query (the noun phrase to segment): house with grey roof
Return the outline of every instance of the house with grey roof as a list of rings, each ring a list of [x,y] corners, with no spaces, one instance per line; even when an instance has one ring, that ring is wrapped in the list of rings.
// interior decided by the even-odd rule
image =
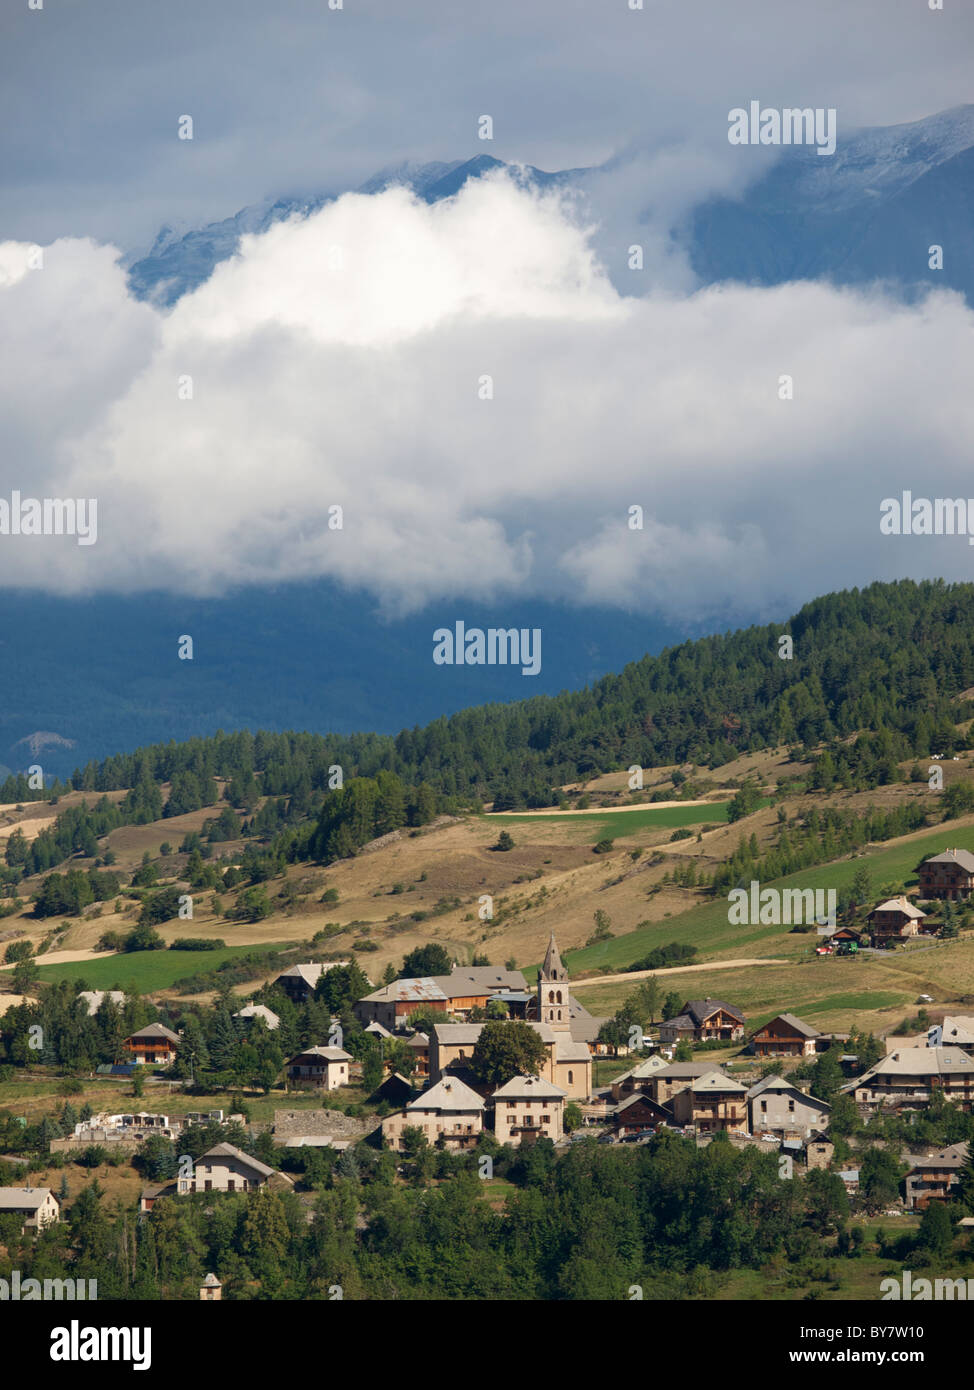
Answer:
[[[757,1134],[767,1131],[788,1138],[806,1139],[814,1132],[828,1127],[831,1109],[827,1103],[804,1093],[793,1083],[781,1076],[767,1076],[747,1091],[751,1133]]]
[[[485,1103],[481,1095],[456,1076],[447,1075],[412,1101],[403,1109],[385,1117],[381,1123],[383,1140],[389,1148],[401,1151],[405,1146],[404,1139],[407,1128],[421,1130],[430,1145],[455,1150],[475,1146],[483,1127]]]
[[[12,1215],[20,1218],[22,1222],[22,1230],[39,1230],[49,1224],[59,1222],[60,1205],[57,1198],[50,1189],[33,1187],[12,1187],[0,1187],[0,1215]]]
[[[660,1043],[674,1043],[684,1039],[700,1042],[713,1041],[734,1041],[743,1038],[746,1019],[742,1012],[725,1001],[709,998],[686,1001],[679,1015],[660,1024]]]
[[[285,1065],[287,1085],[301,1088],[318,1088],[326,1090],[334,1090],[349,1083],[351,1055],[342,1048],[326,1046],[313,1046],[304,1050],[290,1059]]]
[[[293,1185],[291,1179],[227,1142],[222,1142],[212,1147],[194,1163],[192,1176],[179,1176],[176,1186],[179,1195],[213,1191],[218,1192],[252,1191],[270,1183],[277,1187],[289,1187]]]
[[[843,1092],[852,1094],[863,1113],[872,1113],[879,1107],[925,1109],[935,1092],[969,1112],[974,1098],[974,1059],[960,1047],[907,1047],[896,1048],[859,1077],[842,1087]]]
[[[262,1020],[269,1030],[274,1031],[280,1028],[280,1016],[263,1005],[247,1005],[232,1016],[247,1022],[258,1018]]]
[[[712,1070],[691,1081],[689,1085],[674,1095],[670,1105],[676,1125],[693,1128],[699,1135],[724,1130],[731,1134],[744,1135],[748,1134],[748,1096],[746,1088],[734,1079],[716,1070]]]
[[[543,1137],[557,1143],[564,1135],[563,1123],[565,1092],[543,1077],[519,1075],[495,1090],[491,1098],[493,1110],[494,1132],[498,1142],[517,1146]]]
[[[974,854],[962,849],[951,848],[924,861],[918,872],[920,899],[945,899],[956,900],[968,897],[974,889]]]

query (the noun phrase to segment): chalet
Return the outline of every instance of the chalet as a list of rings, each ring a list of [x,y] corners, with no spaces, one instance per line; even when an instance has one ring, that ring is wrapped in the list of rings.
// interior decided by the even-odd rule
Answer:
[[[890,940],[905,939],[917,935],[926,914],[917,908],[903,895],[880,903],[867,917],[876,944],[881,944]]]
[[[322,973],[339,966],[346,966],[350,963],[347,959],[324,963],[305,963],[293,965],[276,978],[274,983],[282,988],[293,1002],[299,1004],[306,1002],[313,997]]]
[[[291,1186],[291,1179],[228,1143],[222,1142],[210,1149],[197,1160],[191,1177],[178,1177],[177,1190],[180,1195],[214,1191],[230,1192],[256,1190],[270,1183],[276,1187]]]
[[[656,1074],[667,1070],[670,1064],[661,1055],[657,1054],[642,1061],[630,1070],[617,1077],[611,1084],[611,1096],[617,1103],[634,1093],[641,1093],[645,1091],[650,1080]]]
[[[22,1231],[31,1230],[39,1230],[49,1224],[56,1223],[60,1220],[60,1205],[58,1200],[50,1189],[33,1187],[0,1187],[0,1215],[12,1215],[20,1218],[22,1222]]]
[[[563,1119],[565,1092],[544,1078],[520,1075],[498,1088],[493,1095],[494,1132],[497,1140],[502,1143],[516,1145],[545,1137],[557,1143],[563,1136]]]
[[[845,1085],[842,1090],[853,1095],[856,1102],[864,1112],[869,1113],[881,1107],[925,1108],[937,1092],[969,1112],[974,1096],[974,1059],[959,1047],[902,1047],[883,1058],[856,1080]]]
[[[200,1301],[222,1301],[222,1284],[213,1273],[208,1273],[205,1278],[200,1288]]]
[[[742,1084],[716,1070],[711,1070],[674,1095],[671,1104],[674,1121],[677,1126],[693,1126],[698,1133],[711,1133],[718,1130],[725,1130],[729,1133],[743,1135],[748,1133],[748,1093]]]
[[[919,867],[919,896],[923,899],[960,899],[969,896],[974,889],[974,854],[962,849],[949,849],[927,860]]]
[[[685,1003],[679,1016],[663,1022],[660,1026],[660,1042],[665,1043],[674,1043],[684,1039],[702,1042],[717,1040],[735,1041],[744,1037],[745,1017],[739,1010],[723,1001],[708,998],[703,1000],[690,1000]]]
[[[672,1108],[659,1104],[640,1092],[635,1092],[624,1099],[611,1111],[609,1117],[617,1137],[621,1138],[629,1134],[655,1132],[662,1125],[673,1124]]]
[[[247,1025],[256,1018],[261,1019],[270,1031],[276,1031],[280,1026],[280,1016],[265,1006],[259,1005],[248,1005],[233,1015],[234,1018],[244,1020]]]
[[[751,1040],[752,1051],[760,1057],[802,1056],[814,1055],[816,1049],[816,1040],[819,1035],[817,1030],[790,1013],[781,1013],[756,1031]]]
[[[403,1135],[407,1129],[421,1129],[429,1144],[455,1150],[475,1146],[483,1129],[484,1099],[457,1077],[446,1076],[427,1091],[413,1100],[402,1110],[385,1117],[381,1124],[383,1140],[391,1150],[404,1149]]]
[[[913,1210],[923,1210],[933,1201],[947,1201],[957,1185],[961,1171],[964,1167],[968,1156],[968,1143],[958,1143],[926,1157],[915,1159],[906,1179],[906,1206]]]
[[[712,1062],[699,1061],[686,1063],[670,1063],[661,1070],[655,1070],[643,1084],[642,1089],[659,1104],[665,1104],[681,1091],[688,1088],[702,1077],[719,1070]]]
[[[349,1065],[352,1060],[351,1055],[341,1048],[315,1046],[306,1049],[289,1060],[285,1068],[288,1084],[301,1088],[319,1088],[327,1090],[334,1090],[349,1083]]]
[[[805,1094],[795,1085],[782,1077],[770,1076],[758,1082],[747,1092],[750,1115],[750,1126],[752,1133],[771,1132],[787,1138],[804,1138],[828,1125],[831,1107],[827,1103]]]
[[[129,1036],[123,1043],[123,1047],[129,1056],[129,1060],[141,1065],[170,1065],[176,1060],[176,1050],[179,1040],[178,1035],[162,1024],[154,1023]]]

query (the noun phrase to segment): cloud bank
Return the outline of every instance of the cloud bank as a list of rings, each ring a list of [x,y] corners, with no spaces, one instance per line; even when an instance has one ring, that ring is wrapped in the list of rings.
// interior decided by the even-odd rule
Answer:
[[[42,268],[29,269],[30,246],[0,243],[0,496],[98,498],[98,544],[80,548],[70,536],[0,536],[0,584],[71,593],[160,589],[215,595],[234,585],[324,576],[370,592],[388,613],[413,612],[432,600],[497,600],[534,595],[702,617],[767,612],[824,590],[905,573],[968,577],[974,560],[964,538],[881,537],[879,502],[905,488],[938,496],[968,495],[974,419],[968,376],[974,317],[958,296],[942,293],[913,306],[817,283],[677,290],[652,268],[669,264],[661,233],[649,225],[642,294],[619,294],[580,199],[531,193],[502,175],[469,183],[455,198],[428,207],[399,187],[374,196],[347,195],[310,217],[273,226],[167,312],[131,298],[114,248],[68,238],[44,248]],[[630,529],[631,507],[643,508],[642,530]],[[781,377],[792,377],[793,399],[781,399]]]

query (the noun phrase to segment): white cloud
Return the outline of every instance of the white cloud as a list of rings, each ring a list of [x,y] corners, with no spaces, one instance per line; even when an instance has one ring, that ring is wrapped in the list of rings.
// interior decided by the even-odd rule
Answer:
[[[881,538],[878,502],[906,486],[933,496],[967,495],[974,417],[966,376],[974,317],[958,297],[943,293],[909,309],[882,297],[809,284],[620,297],[596,256],[581,204],[533,195],[498,177],[468,184],[455,199],[428,207],[398,188],[375,197],[347,196],[306,220],[274,226],[168,312],[132,300],[112,249],[66,239],[46,248],[44,268],[0,283],[0,348],[10,367],[0,380],[0,494],[98,498],[99,543],[80,548],[68,538],[0,537],[0,585],[36,585],[62,592],[167,588],[214,594],[234,584],[326,575],[369,590],[391,612],[438,600],[533,594],[706,616],[766,607],[893,573],[967,574],[971,556],[965,541]],[[794,376],[795,400],[778,400],[778,377]],[[645,530],[628,530],[628,507],[644,506]],[[648,227],[651,257],[666,265],[660,233]],[[344,507],[344,530],[328,529],[331,505]],[[193,400],[178,399],[178,381],[192,376]],[[493,377],[494,399],[479,399],[482,377]],[[18,263],[10,244],[0,250],[0,267]]]

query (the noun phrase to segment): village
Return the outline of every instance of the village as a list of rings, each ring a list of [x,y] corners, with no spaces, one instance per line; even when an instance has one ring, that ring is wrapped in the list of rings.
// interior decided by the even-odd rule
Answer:
[[[354,1021],[371,1048],[370,1062],[346,1049],[341,1017],[332,1014],[326,1034],[287,1057],[278,1081],[294,1106],[275,1109],[273,1121],[250,1125],[246,1113],[204,1108],[174,1112],[141,1109],[81,1114],[69,1132],[49,1139],[51,1162],[68,1162],[87,1152],[114,1153],[116,1162],[134,1161],[164,1140],[179,1158],[173,1177],[143,1185],[138,1202],[143,1217],[164,1201],[206,1194],[292,1190],[301,1177],[265,1160],[275,1153],[314,1149],[342,1154],[364,1143],[408,1163],[423,1149],[477,1157],[489,1143],[518,1149],[547,1141],[558,1151],[581,1142],[642,1147],[667,1132],[704,1148],[717,1140],[777,1155],[782,1179],[817,1170],[837,1175],[854,1211],[861,1195],[865,1129],[878,1115],[900,1122],[905,1139],[889,1144],[899,1177],[883,1198],[886,1214],[919,1213],[956,1199],[970,1164],[968,1142],[922,1142],[910,1133],[925,1114],[971,1114],[974,1101],[974,1015],[946,1014],[914,1035],[881,1037],[821,1031],[786,1009],[754,1028],[733,1001],[689,997],[653,1030],[632,1029],[628,1042],[607,1041],[613,1031],[579,1003],[552,932],[533,989],[521,970],[455,963],[447,975],[394,979],[354,1000]],[[173,1095],[172,1069],[187,1041],[176,1028],[154,1021],[123,1038],[119,1061],[98,1071]],[[869,934],[831,927],[819,951],[882,949],[922,934],[926,915],[906,895],[881,902],[867,915]],[[920,866],[918,897],[925,902],[965,900],[974,888],[974,855],[950,848]],[[16,1217],[27,1234],[61,1220],[61,1200],[53,1188],[25,1182],[0,1186],[0,1216]],[[270,988],[296,1007],[316,1000],[322,980],[348,962],[301,962],[283,971]],[[282,1019],[267,1003],[249,1002],[232,1016],[243,1040],[276,1035]],[[88,1017],[125,1005],[121,991],[81,991],[75,1005]],[[368,1103],[344,1115],[334,1098],[362,1082],[368,1067]],[[219,1138],[195,1158],[182,1152],[181,1140],[205,1127]],[[594,1085],[594,1068],[615,1062],[613,1076]],[[219,1298],[220,1282],[212,1275],[199,1297]],[[264,1158],[245,1151],[261,1135]],[[320,1094],[321,1109],[308,1109],[306,1101]]]

